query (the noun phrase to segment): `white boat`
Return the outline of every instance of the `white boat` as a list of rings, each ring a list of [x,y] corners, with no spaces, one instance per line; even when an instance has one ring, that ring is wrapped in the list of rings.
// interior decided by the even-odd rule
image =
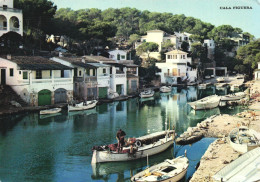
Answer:
[[[163,162],[148,168],[145,170],[138,173],[131,178],[131,182],[157,182],[161,181],[166,182],[176,182],[182,179],[185,175],[187,171],[189,165],[189,161],[187,157],[181,156],[174,159],[167,159]]]
[[[70,105],[68,105],[68,111],[79,111],[84,110],[91,109],[95,107],[96,107],[96,105],[98,101],[94,100],[90,101],[85,102],[87,103],[82,102],[78,104]]]
[[[228,140],[232,148],[236,151],[240,153],[245,153],[255,148],[260,146],[260,142],[258,136],[259,138],[259,133],[256,132],[256,131],[243,126],[242,127],[236,128],[231,131],[228,137]]]
[[[155,96],[154,95],[154,91],[150,90],[146,90],[142,92],[138,95],[142,98],[146,98]]]
[[[206,78],[204,79],[210,79],[212,77],[208,75],[204,77]]]
[[[118,153],[117,148],[117,144],[113,144],[102,146],[93,147],[93,152],[91,164],[106,162],[127,161],[134,160],[146,157],[147,155],[151,156],[159,153],[164,151],[168,148],[173,145],[174,140],[175,136],[175,131],[173,130],[169,130],[167,131],[163,131],[154,133],[140,137],[136,138],[135,142],[130,145],[123,147],[122,151]]]
[[[206,89],[207,85],[205,84],[199,84],[198,87],[198,89]]]
[[[110,99],[114,99],[119,97],[119,94],[116,92],[109,92],[108,97]]]
[[[221,82],[225,82],[225,78],[224,77],[220,77],[216,79],[218,83],[219,82],[220,83]]]
[[[223,96],[221,96],[221,101],[227,101],[238,100],[243,98],[247,95],[243,92],[239,92],[231,94],[230,94]]]
[[[172,88],[171,86],[163,86],[160,88],[160,92],[165,93],[171,92]]]
[[[259,181],[260,177],[260,148],[256,148],[244,154],[223,168],[213,176],[214,181],[231,182],[243,182],[247,181],[254,182]]]
[[[40,115],[53,114],[55,114],[61,111],[61,108],[54,108],[50,109],[42,110],[40,112]]]
[[[216,95],[211,95],[213,96],[209,96],[193,102],[189,102],[188,104],[195,110],[211,109],[214,108],[218,107],[220,101],[220,97]]]

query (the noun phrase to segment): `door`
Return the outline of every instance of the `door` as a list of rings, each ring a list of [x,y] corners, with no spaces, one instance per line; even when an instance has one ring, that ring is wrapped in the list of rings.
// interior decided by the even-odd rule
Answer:
[[[6,69],[1,69],[1,85],[5,85],[6,83]]]
[[[173,68],[172,71],[172,76],[177,76],[178,73],[177,68]]]
[[[51,91],[49,90],[44,89],[46,90],[41,90],[38,94],[38,106],[49,105],[51,105]]]
[[[54,96],[54,102],[55,104],[62,103],[67,103],[67,91],[65,89],[61,88],[60,88],[56,90],[55,89]]]
[[[122,89],[122,85],[116,85],[116,92],[120,95],[121,95]]]
[[[107,89],[108,91],[107,87],[99,87],[99,98],[107,98]]]
[[[131,88],[132,92],[136,92],[137,90],[137,80],[132,80],[131,83]]]

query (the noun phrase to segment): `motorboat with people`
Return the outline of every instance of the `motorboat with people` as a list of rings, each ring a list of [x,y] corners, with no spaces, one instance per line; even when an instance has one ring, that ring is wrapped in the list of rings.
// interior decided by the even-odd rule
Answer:
[[[175,130],[165,130],[167,131],[163,131],[157,132],[136,138],[129,138],[121,150],[118,148],[118,144],[112,144],[100,146],[94,146],[92,149],[93,152],[92,159],[91,163],[93,164],[106,162],[127,161],[134,160],[146,157],[147,155],[151,156],[160,153],[164,151],[171,146],[172,146],[175,138]]]
[[[218,107],[220,101],[220,97],[216,95],[213,95],[206,97],[199,100],[192,102],[187,103],[195,110],[211,109],[214,108]]]
[[[53,108],[51,109],[41,110],[40,113],[40,115],[42,115],[55,114],[61,112],[62,109],[60,108]]]
[[[221,101],[229,101],[238,100],[243,98],[247,95],[243,92],[236,92],[238,93],[234,93],[223,96],[221,96]]]
[[[155,92],[153,90],[149,89],[150,90],[146,90],[140,93],[139,95],[142,99],[143,98],[153,97]]]
[[[259,142],[260,137],[260,133],[256,132],[256,131],[245,126],[243,126],[234,129],[229,133],[228,140],[232,148],[236,151],[240,153],[245,153],[251,150],[260,146],[260,140]]]
[[[182,179],[185,175],[189,166],[189,161],[187,157],[185,156],[179,156],[179,157],[172,159],[167,159],[163,162],[150,167],[138,173],[131,178],[131,182],[157,182],[161,181],[170,182],[176,182]]]
[[[165,93],[171,92],[172,91],[172,87],[170,86],[163,86],[160,88],[160,92]]]
[[[99,102],[96,100],[90,100],[92,101],[82,102],[78,104],[74,104],[68,105],[68,109],[69,113],[71,111],[78,111],[92,109],[96,107],[96,104]]]

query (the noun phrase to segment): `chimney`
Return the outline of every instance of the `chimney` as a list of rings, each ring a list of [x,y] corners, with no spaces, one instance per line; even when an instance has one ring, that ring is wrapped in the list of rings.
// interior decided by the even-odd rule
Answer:
[[[10,60],[11,60],[11,54],[7,54],[7,59]]]

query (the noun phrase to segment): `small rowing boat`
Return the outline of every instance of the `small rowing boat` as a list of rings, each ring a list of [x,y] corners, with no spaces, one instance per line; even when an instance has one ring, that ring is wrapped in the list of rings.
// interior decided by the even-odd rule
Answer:
[[[85,102],[87,103],[82,102],[78,104],[70,105],[68,105],[68,111],[79,111],[84,110],[91,109],[95,107],[96,107],[96,105],[98,101],[94,100],[90,101]]]
[[[189,165],[189,161],[187,157],[181,156],[174,159],[167,159],[163,162],[148,168],[145,170],[138,173],[131,178],[131,182],[157,182],[161,181],[166,182],[176,182],[182,179],[185,175],[187,171]]]
[[[171,86],[163,86],[160,88],[160,92],[165,93],[171,92],[172,88]]]
[[[42,110],[40,112],[40,115],[55,114],[61,111],[61,108],[54,108],[50,109]]]
[[[146,90],[142,92],[138,95],[142,98],[146,98],[155,96],[154,95],[154,91],[150,90]]]
[[[220,97],[216,95],[213,95],[206,97],[199,100],[192,102],[187,103],[195,110],[211,109],[214,108],[218,107],[220,101]]]
[[[243,98],[247,95],[243,92],[239,92],[231,94],[230,94],[223,96],[221,96],[221,101],[227,101],[238,100]]]

